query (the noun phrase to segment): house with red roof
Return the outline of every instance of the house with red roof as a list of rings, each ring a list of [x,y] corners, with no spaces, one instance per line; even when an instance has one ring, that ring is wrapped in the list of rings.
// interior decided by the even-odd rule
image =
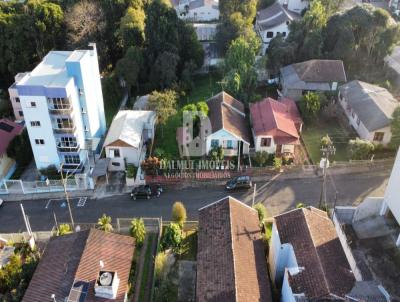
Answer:
[[[7,150],[8,146],[15,136],[20,135],[23,130],[23,125],[19,124],[7,119],[0,119],[0,181],[9,178],[15,169],[16,165],[15,160],[7,156]]]
[[[255,151],[265,151],[271,154],[275,153],[279,155],[292,156],[294,155],[295,146],[300,144],[300,135],[303,123],[296,105],[292,99],[284,98],[278,101],[271,98],[267,98],[259,102],[255,103],[250,106],[250,119],[252,127],[252,131],[254,142]]]

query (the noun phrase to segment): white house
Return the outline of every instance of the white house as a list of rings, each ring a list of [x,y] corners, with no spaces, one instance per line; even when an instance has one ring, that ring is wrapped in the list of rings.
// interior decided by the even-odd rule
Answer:
[[[179,18],[193,22],[215,21],[219,19],[219,0],[171,0],[172,4],[176,10]]]
[[[269,46],[270,41],[279,34],[286,38],[289,33],[289,24],[299,16],[286,10],[282,5],[277,2],[268,7],[257,12],[255,25],[255,29],[262,41],[262,54],[265,54]]]
[[[391,141],[392,133],[391,135],[390,123],[393,112],[400,104],[387,89],[378,86],[355,80],[339,87],[339,102],[350,124],[356,131],[361,138],[369,141],[386,145]]]
[[[269,255],[269,263],[272,282],[278,287],[281,287],[281,302],[306,301],[345,301],[345,297],[353,288],[356,281],[338,237],[333,223],[325,212],[313,207],[307,207],[290,211],[274,217]]]
[[[154,139],[154,127],[156,119],[156,115],[154,111],[128,110],[122,110],[115,116],[109,130],[104,143],[104,146],[106,157],[110,159],[108,170],[111,171],[124,171],[126,168],[126,164],[132,164],[138,167],[144,158],[147,141]]]
[[[267,98],[265,99],[250,105],[250,119],[252,126],[252,131],[255,150],[256,152],[263,151],[281,156],[281,155],[293,157],[295,153],[295,146],[300,145],[300,131],[301,133],[303,123],[295,103],[293,100],[287,98],[277,101],[271,98]]]
[[[282,5],[288,10],[296,13],[299,14],[306,8],[308,7],[309,3],[309,1],[307,0],[278,0],[278,2]]]

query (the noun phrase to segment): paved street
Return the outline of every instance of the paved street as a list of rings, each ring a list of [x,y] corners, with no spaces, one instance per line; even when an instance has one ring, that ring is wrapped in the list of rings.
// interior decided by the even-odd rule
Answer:
[[[199,188],[190,188],[179,190],[166,189],[161,197],[148,200],[131,200],[128,195],[122,195],[96,200],[76,198],[72,200],[74,218],[76,223],[93,223],[104,213],[111,215],[114,220],[118,217],[122,218],[139,217],[161,217],[168,220],[170,216],[171,207],[174,201],[180,200],[186,205],[189,220],[197,220],[197,210],[202,207],[227,195],[223,188],[219,186],[211,186]],[[283,179],[278,178],[271,182],[257,182],[256,202],[263,202],[271,214],[275,215],[292,208],[299,202],[314,205],[318,205],[321,187],[321,178]],[[334,185],[338,192],[338,205],[350,205],[359,203],[367,196],[382,196],[390,173],[374,172],[367,174],[356,174],[338,175],[328,179],[328,199],[333,203],[335,192]],[[53,211],[55,213],[59,222],[68,222],[69,218],[65,200],[46,200],[23,201],[26,213],[29,217],[33,231],[47,231],[54,225]],[[0,233],[25,231],[19,203],[15,201],[8,201],[0,210]],[[237,192],[230,195],[240,199],[248,204],[252,204],[252,192]]]

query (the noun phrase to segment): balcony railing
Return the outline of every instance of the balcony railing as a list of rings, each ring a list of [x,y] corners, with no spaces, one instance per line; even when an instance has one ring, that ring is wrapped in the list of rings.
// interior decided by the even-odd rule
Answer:
[[[71,133],[75,133],[76,129],[76,127],[72,125],[64,127],[61,128],[56,126],[53,126],[53,129],[56,134]]]
[[[59,108],[49,107],[49,110],[50,114],[56,115],[67,114],[71,114],[73,110],[72,106],[70,105],[69,107]]]
[[[65,99],[62,101],[54,101],[50,98],[48,101],[48,106],[50,114],[57,114],[55,115],[62,114],[69,114],[72,112],[73,108],[69,99]]]
[[[57,148],[59,152],[79,152],[80,148],[79,144],[78,143],[74,144],[68,143],[70,144],[66,144],[62,142],[57,142]]]

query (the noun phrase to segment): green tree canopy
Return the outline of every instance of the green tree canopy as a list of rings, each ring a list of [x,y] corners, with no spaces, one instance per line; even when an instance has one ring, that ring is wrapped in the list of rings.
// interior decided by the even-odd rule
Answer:
[[[178,201],[174,203],[172,209],[172,221],[178,224],[182,227],[185,224],[187,217],[186,209],[182,202]]]
[[[177,95],[175,91],[171,90],[166,90],[162,92],[154,91],[150,94],[149,99],[148,105],[150,110],[154,110],[157,115],[158,124],[164,125],[171,116],[177,113],[176,107],[177,105]]]
[[[144,43],[145,37],[144,31],[145,29],[145,14],[144,10],[140,7],[136,8],[137,7],[129,7],[126,12],[124,16],[121,20],[119,29],[118,33],[122,39],[123,47],[126,48],[130,46],[140,46]]]
[[[135,238],[137,244],[140,246],[143,244],[146,234],[146,230],[144,222],[142,218],[136,218],[131,221],[130,233],[133,238]]]
[[[163,250],[165,250],[169,248],[172,248],[174,252],[178,251],[182,240],[182,233],[180,225],[176,223],[170,223],[165,229],[162,239],[161,245]]]
[[[349,141],[348,148],[351,159],[356,160],[365,160],[370,159],[375,149],[375,147],[373,143],[369,141],[357,138]]]
[[[303,118],[308,119],[308,120],[316,116],[319,111],[320,111],[321,107],[321,97],[319,93],[313,92],[307,92],[301,99],[299,104],[300,110],[302,113]]]
[[[106,232],[112,232],[113,230],[112,223],[112,219],[111,217],[106,215],[107,214],[103,214],[98,220],[97,227],[99,229]]]

